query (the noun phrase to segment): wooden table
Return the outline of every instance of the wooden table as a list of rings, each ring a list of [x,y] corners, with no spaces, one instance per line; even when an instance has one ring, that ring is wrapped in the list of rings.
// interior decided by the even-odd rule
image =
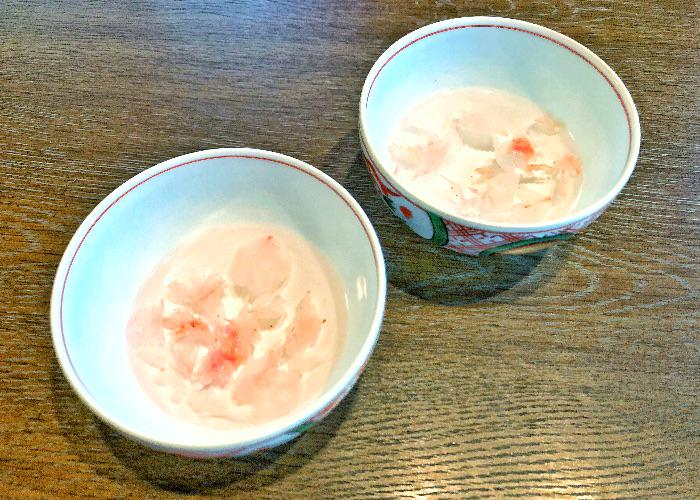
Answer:
[[[463,496],[696,497],[700,494],[700,318],[699,314],[700,60],[698,2],[607,0],[528,1],[238,2],[4,2],[0,3],[0,357],[0,496],[170,496],[178,492],[271,497]],[[250,146],[282,152],[312,163],[336,178],[355,195],[377,228],[385,251],[390,282],[385,323],[374,356],[356,389],[324,422],[288,446],[243,460],[197,461],[152,452],[121,437],[95,418],[71,391],[55,359],[49,330],[49,300],[55,266],[77,225],[102,198],[129,177],[162,160],[188,152],[222,146]],[[574,37],[608,61],[630,88],[640,112],[644,141],[636,172],[618,200],[588,231],[571,241],[536,256],[472,259],[431,247],[393,218],[374,192],[358,156],[357,105],[364,77],[379,54],[400,36],[432,21],[471,15],[501,15],[534,21]]]

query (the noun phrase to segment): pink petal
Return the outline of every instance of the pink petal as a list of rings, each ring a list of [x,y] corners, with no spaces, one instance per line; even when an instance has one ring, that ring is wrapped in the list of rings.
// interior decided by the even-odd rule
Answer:
[[[174,303],[190,309],[195,313],[208,317],[213,318],[221,314],[222,302],[226,285],[222,278],[213,273],[206,276],[198,276],[191,278],[189,282],[173,281],[168,287],[166,294],[166,298]]]
[[[573,177],[579,176],[581,173],[581,164],[577,158],[572,154],[568,154],[555,162],[554,166],[562,171],[569,174]]]
[[[210,385],[214,385],[222,387],[228,383],[232,376],[235,370],[234,364],[224,357],[219,350],[211,350],[201,364],[197,371],[197,380],[205,386]]]
[[[409,127],[399,132],[389,147],[389,153],[398,166],[411,171],[416,175],[421,175],[433,171],[443,162],[449,147],[448,143],[433,132],[415,127]]]
[[[280,375],[281,356],[279,350],[270,350],[266,355],[259,359],[251,361],[243,367],[232,394],[233,400],[238,404],[244,405],[251,404],[257,400],[262,399],[264,395],[272,386],[274,382]]]
[[[261,330],[273,329],[283,322],[287,314],[285,301],[278,295],[276,295],[271,298],[268,296],[264,296],[257,299],[250,308],[250,314],[253,320]]]
[[[287,253],[274,236],[267,236],[242,247],[236,252],[233,263],[229,271],[229,276],[238,294],[251,301],[264,294],[272,294],[279,290],[289,279],[291,272],[291,262]]]
[[[236,366],[246,361],[253,354],[256,342],[258,338],[258,329],[256,324],[249,315],[243,314],[229,322],[222,327],[217,328],[216,333],[218,347],[222,357],[235,364]]]
[[[530,127],[531,131],[547,135],[554,135],[560,132],[564,127],[562,123],[554,119],[548,115],[542,115],[534,121]]]
[[[311,297],[308,291],[296,306],[293,320],[287,331],[287,339],[285,343],[285,350],[291,354],[311,346],[316,343],[324,321],[318,313],[317,309],[311,301]]]
[[[495,142],[495,158],[498,165],[503,169],[510,172],[514,171],[517,168],[524,168],[527,163],[529,156],[514,150],[513,145],[513,141],[505,137],[499,137]]]
[[[176,309],[174,312],[167,316],[163,317],[162,321],[163,327],[172,331],[175,336],[178,337],[192,333],[202,333],[209,332],[209,327],[207,323],[190,312],[182,309]]]

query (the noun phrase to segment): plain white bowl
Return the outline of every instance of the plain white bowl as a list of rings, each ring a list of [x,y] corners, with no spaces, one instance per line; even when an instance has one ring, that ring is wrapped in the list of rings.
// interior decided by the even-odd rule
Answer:
[[[386,294],[385,266],[378,239],[365,213],[349,193],[333,179],[306,163],[280,154],[252,149],[216,149],[179,156],[143,171],[112,192],[89,214],[70,241],[57,270],[51,300],[51,324],[54,347],[62,369],[76,393],[101,419],[131,438],[156,449],[197,457],[237,456],[276,446],[292,439],[326,415],[349,392],[363,370],[379,335]],[[323,251],[335,265],[344,285],[348,311],[348,338],[322,394],[286,416],[267,424],[232,430],[211,429],[181,420],[164,412],[144,393],[133,373],[127,357],[125,327],[135,293],[150,270],[188,233],[211,224],[251,221],[280,223],[292,228]]]
[[[541,248],[542,243],[567,237],[591,223],[605,210],[626,184],[635,166],[640,146],[639,118],[632,98],[621,80],[608,65],[586,47],[553,30],[524,21],[493,17],[469,17],[446,20],[426,26],[408,34],[389,47],[374,64],[366,78],[360,100],[360,132],[362,146],[372,178],[393,212],[421,236],[453,250],[473,255]],[[438,90],[464,86],[485,86],[499,88],[528,98],[566,124],[577,141],[584,169],[582,193],[572,212],[564,217],[539,223],[517,224],[498,224],[463,218],[444,211],[411,193],[394,174],[387,150],[389,136],[394,126],[410,107]]]

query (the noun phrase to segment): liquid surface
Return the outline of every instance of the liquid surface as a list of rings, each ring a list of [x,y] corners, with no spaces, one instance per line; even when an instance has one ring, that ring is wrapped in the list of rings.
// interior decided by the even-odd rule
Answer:
[[[317,395],[326,383],[346,334],[346,308],[341,280],[327,258],[293,231],[279,226],[246,224],[210,228],[189,238],[155,268],[138,292],[127,330],[129,353],[136,375],[149,395],[167,411],[187,420],[219,428],[225,428],[273,420],[290,412],[304,401]]]
[[[482,87],[467,87],[436,92],[409,110],[392,133],[388,149],[397,177],[412,193],[444,211],[462,217],[490,222],[526,223],[543,221],[566,215],[577,201],[581,187],[582,170],[573,139],[565,126],[527,99],[501,90]]]

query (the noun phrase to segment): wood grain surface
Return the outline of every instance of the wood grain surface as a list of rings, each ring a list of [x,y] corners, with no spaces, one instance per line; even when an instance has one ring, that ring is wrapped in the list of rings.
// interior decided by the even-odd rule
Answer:
[[[482,496],[700,498],[700,195],[700,7],[698,2],[610,0],[520,1],[265,1],[0,2],[0,497],[169,497],[184,494],[280,498]],[[120,183],[157,162],[192,151],[222,146],[247,146],[274,150],[308,161],[338,179],[361,202],[381,236],[390,282],[385,322],[375,354],[355,390],[325,421],[288,446],[240,460],[197,461],[156,453],[130,442],[97,420],[72,392],[55,360],[50,338],[49,299],[56,266],[73,232],[93,207]],[[471,15],[497,15],[525,19],[556,29],[590,47],[613,67],[630,89],[641,115],[643,144],[636,172],[615,204],[589,230],[572,240],[538,255],[472,259],[431,247],[392,217],[374,192],[358,155],[357,106],[363,80],[376,57],[400,36],[432,21]]]

